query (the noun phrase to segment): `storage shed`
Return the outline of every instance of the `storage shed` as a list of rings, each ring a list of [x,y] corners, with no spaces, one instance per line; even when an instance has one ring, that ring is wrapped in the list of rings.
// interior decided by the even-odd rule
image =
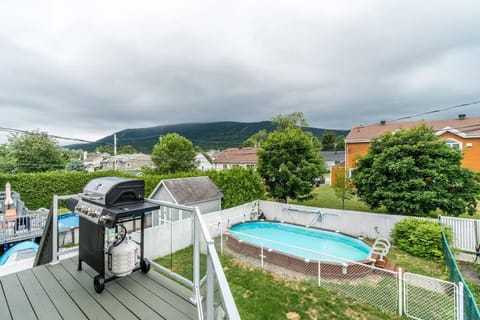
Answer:
[[[188,206],[197,206],[202,214],[221,210],[221,200],[223,196],[222,193],[209,177],[205,176],[199,177],[168,179],[162,180],[153,191],[149,198],[152,199],[165,201]],[[181,212],[173,213],[172,220],[181,220],[183,217]],[[162,219],[170,219],[170,216],[162,215]]]

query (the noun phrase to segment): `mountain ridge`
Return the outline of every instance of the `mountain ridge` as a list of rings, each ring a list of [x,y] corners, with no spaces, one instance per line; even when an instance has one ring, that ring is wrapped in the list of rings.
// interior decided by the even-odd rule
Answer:
[[[264,129],[268,132],[274,131],[275,126],[271,121],[249,122],[222,121],[218,122],[190,123],[184,123],[168,125],[162,125],[143,128],[129,128],[116,132],[117,140],[117,147],[130,145],[139,151],[146,153],[152,153],[153,145],[157,143],[160,136],[170,133],[178,133],[191,141],[194,146],[198,146],[204,150],[215,149],[222,149],[241,146],[244,141],[257,132]],[[72,149],[82,149],[89,152],[94,151],[96,147],[104,145],[113,144],[113,134],[91,143],[73,144],[65,147]],[[303,130],[311,132],[315,136],[319,138],[326,131],[332,132],[336,135],[342,135],[346,136],[349,130],[328,129],[309,127],[304,127]]]

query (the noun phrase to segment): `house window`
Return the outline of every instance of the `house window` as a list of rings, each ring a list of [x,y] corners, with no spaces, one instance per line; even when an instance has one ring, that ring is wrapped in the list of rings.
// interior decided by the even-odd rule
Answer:
[[[227,164],[224,164],[223,167],[223,169],[227,169],[228,168]]]
[[[451,140],[450,138],[446,140],[447,145],[454,149],[461,150],[462,148],[462,143],[456,140],[452,139]]]
[[[353,174],[357,169],[355,168],[350,168],[349,171],[349,178],[351,178]]]

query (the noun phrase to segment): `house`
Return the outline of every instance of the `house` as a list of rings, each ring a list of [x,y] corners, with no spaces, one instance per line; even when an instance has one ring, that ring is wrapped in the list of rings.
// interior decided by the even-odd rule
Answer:
[[[149,198],[187,206],[197,206],[202,214],[213,212],[221,210],[221,199],[223,198],[223,194],[208,176],[202,176],[200,177],[169,179],[162,180],[156,187]],[[173,221],[184,219],[181,210],[170,210],[170,212],[156,212],[157,216],[153,218],[155,226],[155,221],[158,221],[158,213],[160,216],[161,220],[171,220],[169,215],[173,215]]]
[[[320,151],[320,155],[324,158],[327,170],[331,170],[329,169],[336,164],[337,164],[344,161],[345,157],[345,151],[341,150],[337,151]]]
[[[258,160],[257,152],[259,148],[253,147],[247,147],[243,148],[242,147],[238,148],[230,148],[218,153],[215,158],[213,162],[215,170],[227,170],[237,166],[246,168],[249,167],[254,168],[257,166]]]
[[[445,140],[449,146],[461,150],[463,153],[462,167],[471,169],[476,172],[480,172],[480,117],[466,117],[463,113],[455,119],[439,120],[424,120],[404,122],[387,123],[383,121],[377,124],[365,126],[362,125],[352,128],[345,140],[346,149],[345,162],[347,172],[351,172],[356,167],[358,159],[367,154],[371,140],[387,132],[393,132],[399,129],[411,129],[423,124],[429,127],[432,127],[438,137]]]
[[[206,171],[214,169],[212,164],[203,153],[197,153],[195,157],[195,161],[197,169],[201,171]]]
[[[83,163],[87,172],[91,172],[102,169],[102,162],[111,157],[112,156],[108,153],[96,153],[88,155],[87,151],[84,154],[84,158]]]
[[[101,162],[101,166],[102,170],[110,170],[114,169],[113,164],[115,160],[115,168],[116,170],[133,172],[131,171],[139,171],[145,166],[153,168],[153,163],[152,159],[150,155],[142,154],[120,154],[115,157],[110,157],[106,159]]]

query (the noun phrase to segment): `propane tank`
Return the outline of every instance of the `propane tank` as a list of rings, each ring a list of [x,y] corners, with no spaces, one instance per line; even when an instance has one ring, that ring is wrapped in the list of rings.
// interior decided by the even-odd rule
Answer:
[[[125,237],[124,240],[117,245],[113,245],[109,247],[108,254],[108,270],[114,275],[118,277],[126,276],[131,273],[138,263],[138,247],[136,243],[132,241],[128,241],[128,237]]]

